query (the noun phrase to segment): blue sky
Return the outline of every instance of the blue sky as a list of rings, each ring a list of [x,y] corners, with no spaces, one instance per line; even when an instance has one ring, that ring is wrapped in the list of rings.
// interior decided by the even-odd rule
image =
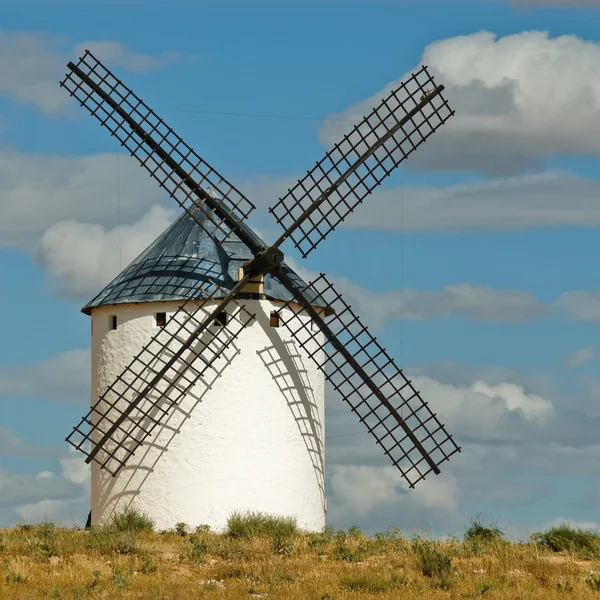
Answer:
[[[388,349],[438,397],[429,399],[463,443],[464,453],[435,486],[407,498],[390,475],[390,502],[369,507],[342,492],[358,471],[342,461],[343,443],[328,446],[330,517],[337,526],[357,522],[371,530],[397,522],[402,526],[458,530],[479,511],[517,530],[534,529],[561,517],[588,524],[599,519],[593,503],[600,477],[593,470],[600,448],[555,424],[576,427],[580,417],[593,424],[600,414],[596,341],[600,304],[594,258],[597,247],[600,98],[598,10],[569,3],[434,0],[406,1],[169,2],[105,1],[101,10],[73,2],[4,1],[0,11],[0,201],[6,218],[0,225],[0,308],[5,316],[0,349],[0,468],[15,502],[0,506],[0,525],[49,512],[66,521],[85,519],[88,485],[62,440],[88,403],[86,358],[90,322],[78,309],[174,218],[173,206],[117,148],[116,143],[57,86],[79,43],[114,42],[120,50],[105,62],[214,166],[235,182],[260,206],[254,223],[269,240],[279,233],[264,210],[341,135],[354,111],[426,59],[447,87],[447,97],[458,113],[446,130],[433,137],[419,159],[410,159],[358,213],[304,262],[288,246],[287,255],[309,272],[324,271],[339,281],[345,295],[362,294],[376,307],[364,314]],[[43,497],[24,505],[18,501],[42,470],[80,485],[73,498]],[[462,426],[476,402],[482,403],[477,435]],[[360,427],[336,422],[338,407],[330,415],[333,431],[351,433]],[[118,224],[128,241],[119,258],[114,242]],[[519,420],[520,438],[510,438],[507,418]],[[143,69],[127,62],[133,55],[145,59]],[[442,494],[451,499],[441,507],[430,498]],[[117,163],[120,177],[120,210],[117,201]],[[485,30],[497,37],[476,37]],[[398,225],[401,203],[404,229]]]

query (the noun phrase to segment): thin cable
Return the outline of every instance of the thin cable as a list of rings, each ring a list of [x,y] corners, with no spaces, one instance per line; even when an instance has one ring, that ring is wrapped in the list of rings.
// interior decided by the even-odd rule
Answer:
[[[356,123],[361,119],[346,119],[322,117],[301,116],[295,115],[288,115],[260,113],[227,112],[190,109],[179,109],[157,108],[156,110],[160,112],[168,112],[189,113],[209,115],[226,116],[252,117],[297,120],[322,121],[345,122],[351,122]]]
[[[347,437],[364,434],[369,433],[366,431],[362,431],[358,432],[350,433],[346,434],[343,434],[335,436],[329,436],[324,439],[327,440],[342,438]]]
[[[117,197],[118,219],[118,228],[119,250],[119,256],[120,270],[122,270],[122,251],[121,228],[121,210],[120,187],[120,171],[119,158],[120,150],[118,147],[117,150],[116,159],[117,163],[116,167],[117,173]]]

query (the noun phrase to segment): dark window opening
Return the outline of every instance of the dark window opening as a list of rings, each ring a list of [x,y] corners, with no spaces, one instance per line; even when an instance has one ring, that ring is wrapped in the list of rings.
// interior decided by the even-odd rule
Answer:
[[[117,315],[111,315],[109,318],[110,325],[110,329],[112,330],[116,330],[117,328]]]
[[[155,314],[156,321],[156,325],[159,327],[164,327],[166,324],[166,312],[159,312]]]
[[[227,323],[227,313],[224,311],[220,311],[222,312],[218,313],[213,324],[213,325],[220,326],[225,326]]]
[[[270,327],[276,328],[280,326],[280,316],[278,311],[272,311],[270,314]]]

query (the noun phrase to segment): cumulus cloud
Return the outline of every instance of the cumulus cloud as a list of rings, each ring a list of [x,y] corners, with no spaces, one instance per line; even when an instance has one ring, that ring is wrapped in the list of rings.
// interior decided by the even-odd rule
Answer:
[[[496,290],[487,287],[464,284],[448,285],[438,291],[429,291],[408,289],[374,292],[344,278],[332,276],[327,279],[330,279],[344,299],[365,321],[368,326],[379,330],[387,322],[399,319],[420,320],[460,316],[479,321],[490,321],[516,323],[530,320],[542,314],[545,310],[543,303],[527,293],[516,290]],[[310,282],[317,278],[317,274],[306,269],[292,260],[287,261],[305,281]]]
[[[344,227],[401,230],[446,230],[491,229],[502,230],[567,226],[582,227],[598,227],[600,223],[600,181],[581,177],[569,173],[549,172],[545,173],[465,183],[444,187],[406,186],[401,190],[397,187],[378,190],[367,200],[368,206],[360,207],[344,222]]]
[[[458,525],[463,519],[460,513],[458,502],[460,497],[457,480],[453,477],[444,475],[426,480],[413,490],[409,490],[398,470],[390,466],[373,467],[367,466],[334,465],[329,471],[329,485],[331,492],[331,504],[328,511],[337,522],[346,525],[364,522],[375,514],[387,514],[391,520],[378,519],[380,529],[384,529],[383,523],[396,525],[408,529],[432,525],[450,527]]]
[[[494,175],[520,173],[541,168],[545,157],[572,155],[600,155],[600,109],[600,44],[569,35],[551,38],[547,32],[531,31],[500,37],[491,32],[483,31],[478,33],[450,38],[435,42],[426,48],[420,62],[429,66],[439,85],[443,83],[456,115],[432,139],[410,158],[410,165],[430,169],[475,171]],[[356,121],[399,84],[395,80],[372,97],[353,105],[332,118]],[[319,136],[327,146],[332,146],[352,125],[340,120],[331,120],[324,123]]]
[[[566,316],[575,321],[583,322],[600,323],[600,291],[573,290],[563,293],[558,297],[554,303],[554,308],[563,312]]]
[[[82,223],[72,220],[55,223],[43,234],[37,253],[38,260],[46,268],[51,284],[59,295],[81,299],[94,295],[154,240],[173,220],[174,212],[155,205],[151,210],[138,221],[130,225],[108,229],[96,224]]]
[[[12,526],[18,521],[37,522],[45,519],[68,526],[77,523],[81,526],[85,521],[90,506],[89,493],[89,466],[84,464],[84,460],[71,449],[68,454],[61,456],[59,474],[45,470],[33,475],[23,475],[0,467],[0,526]]]
[[[76,349],[56,354],[47,360],[36,364],[20,366],[6,366],[0,365],[0,399],[14,397],[30,397],[41,398],[58,402],[80,404],[89,402],[90,384],[90,356],[89,349]]]
[[[87,41],[76,45],[73,49],[73,56],[78,57],[84,54],[85,50],[89,50],[97,58],[101,61],[113,67],[120,67],[129,71],[142,72],[157,70],[169,65],[179,57],[178,53],[171,51],[167,51],[155,56],[137,53],[131,50],[122,44],[114,41]]]
[[[137,165],[133,159],[115,154],[102,154],[86,156],[63,156],[32,154],[5,150],[0,153],[0,208],[3,216],[0,222],[0,245],[31,249],[47,229],[56,222],[70,220],[97,224],[107,227],[113,227],[120,222],[130,224],[144,215],[153,204],[157,204],[164,195],[158,187]]]
[[[33,106],[48,115],[62,113],[69,109],[72,100],[67,93],[59,87],[58,83],[66,71],[66,64],[71,57],[65,49],[65,39],[32,32],[0,32],[0,94],[15,102]],[[95,41],[77,45],[72,51],[78,56],[84,47],[95,50],[108,65],[120,67],[133,71],[144,71],[160,68],[168,64],[175,58],[175,54],[167,52],[157,56],[151,56],[134,52],[118,42],[110,41]]]
[[[399,319],[419,320],[460,316],[479,321],[493,321],[513,323],[528,321],[543,313],[544,305],[530,294],[515,290],[496,290],[486,287],[467,284],[447,285],[439,291],[425,291],[409,289],[383,292],[373,292],[342,278],[333,278],[338,290],[355,309],[367,318],[368,322],[378,329],[387,321]]]
[[[600,223],[600,181],[579,176],[566,171],[547,172],[497,178],[445,186],[407,185],[401,186],[395,185],[376,189],[339,227],[352,228],[421,231],[475,230],[482,229],[507,230],[554,227],[598,227]],[[242,189],[248,192],[250,198],[269,206],[296,182],[292,177],[273,179],[263,177],[253,179],[243,184]],[[281,232],[273,226],[272,237]],[[265,223],[270,224],[271,220],[267,218]]]
[[[370,531],[384,528],[393,523],[409,530],[432,527],[439,533],[456,531],[466,523],[465,506],[491,507],[507,521],[514,508],[533,505],[554,492],[553,483],[557,475],[564,474],[595,479],[600,448],[597,442],[598,418],[585,413],[586,404],[571,394],[568,404],[561,399],[558,385],[527,385],[505,369],[460,369],[460,365],[454,365],[459,374],[450,384],[441,369],[435,369],[439,378],[417,375],[410,378],[462,448],[462,452],[443,465],[441,476],[430,475],[413,490],[407,491],[404,482],[389,464],[372,437],[366,433],[346,404],[330,389],[326,390],[329,405],[326,417],[328,472],[330,507],[328,515],[332,522],[346,526],[358,520]],[[546,388],[544,396],[535,389]]]
[[[585,365],[592,361],[595,355],[594,347],[589,346],[587,347],[581,348],[574,352],[569,354],[564,357],[564,362],[566,366],[573,368]]]

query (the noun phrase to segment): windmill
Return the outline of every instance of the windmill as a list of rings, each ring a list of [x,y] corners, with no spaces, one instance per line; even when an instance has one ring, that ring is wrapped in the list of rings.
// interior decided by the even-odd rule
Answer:
[[[285,263],[281,245],[290,239],[305,259],[386,177],[454,114],[425,66],[415,72],[385,98],[268,210],[284,231],[272,245],[266,244],[246,223],[255,206],[190,147],[132,91],[87,50],[77,63],[70,62],[62,86],[97,119],[184,210],[178,221],[83,310],[92,315],[93,405],[66,439],[92,466],[92,523],[103,523],[115,510],[134,505],[171,528],[178,521],[222,528],[231,508],[260,510],[295,516],[305,529],[319,530],[325,523],[323,404],[325,379],[332,385],[411,488],[460,450],[428,405],[324,274],[307,284]],[[212,258],[199,276],[198,266],[208,243]],[[153,289],[159,280],[167,291]]]

